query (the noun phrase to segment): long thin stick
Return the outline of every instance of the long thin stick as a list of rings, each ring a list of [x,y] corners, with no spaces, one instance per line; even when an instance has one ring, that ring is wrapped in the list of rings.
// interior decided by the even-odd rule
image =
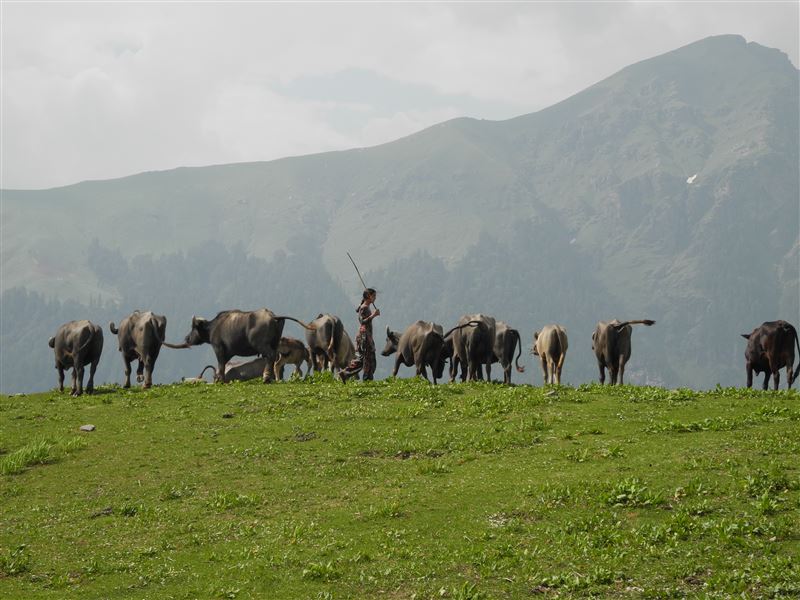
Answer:
[[[365,290],[369,288],[368,287],[365,282],[354,260],[350,254],[351,253],[347,252],[347,255],[353,265],[362,284]],[[373,306],[377,309],[378,308],[373,302]]]

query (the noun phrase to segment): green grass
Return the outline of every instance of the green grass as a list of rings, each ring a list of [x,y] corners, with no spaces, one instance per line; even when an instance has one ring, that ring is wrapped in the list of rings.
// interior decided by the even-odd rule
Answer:
[[[706,393],[651,388],[586,386],[554,389],[477,384],[433,386],[412,379],[345,386],[320,380],[308,383],[159,386],[147,391],[103,387],[97,395],[74,398],[56,393],[0,398],[0,593],[2,598],[526,598],[531,596],[656,598],[679,597],[796,597],[800,592],[800,396],[796,393],[722,389]],[[98,426],[92,433],[77,432],[85,422]]]

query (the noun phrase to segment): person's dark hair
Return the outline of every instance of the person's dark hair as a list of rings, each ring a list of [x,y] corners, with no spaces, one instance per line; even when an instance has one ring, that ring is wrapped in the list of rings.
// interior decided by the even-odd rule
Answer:
[[[363,292],[362,296],[362,300],[366,300],[369,296],[377,293],[375,289],[371,288],[366,288]]]

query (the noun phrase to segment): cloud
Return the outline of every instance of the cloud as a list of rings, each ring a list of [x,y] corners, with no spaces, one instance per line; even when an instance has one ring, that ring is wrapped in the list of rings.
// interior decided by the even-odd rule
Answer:
[[[454,116],[501,119],[544,108],[608,76],[625,66],[715,33],[741,33],[751,40],[784,50],[798,65],[798,4],[641,3],[519,4],[125,4],[103,3],[3,4],[2,25],[2,187],[48,187],[90,178],[109,178],[146,170],[269,158],[382,143]]]

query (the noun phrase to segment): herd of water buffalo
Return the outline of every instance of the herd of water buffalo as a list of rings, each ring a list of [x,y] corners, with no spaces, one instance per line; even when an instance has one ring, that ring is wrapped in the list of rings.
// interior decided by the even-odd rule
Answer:
[[[312,371],[344,369],[355,356],[355,348],[339,317],[322,313],[309,324],[292,317],[280,316],[265,308],[253,311],[228,310],[209,320],[193,316],[190,333],[180,345],[165,342],[166,317],[147,311],[135,311],[121,321],[118,329],[113,322],[108,326],[118,339],[118,347],[124,363],[125,387],[130,387],[131,363],[138,360],[137,379],[146,389],[152,385],[152,373],[162,346],[178,349],[209,343],[213,349],[219,365],[208,365],[198,377],[184,380],[201,381],[206,369],[212,369],[217,382],[252,379],[261,376],[265,383],[282,378],[285,365],[293,363],[296,372],[302,375],[301,364],[307,364],[306,376]],[[464,315],[454,327],[445,333],[441,325],[423,321],[414,322],[402,332],[386,329],[386,343],[382,356],[396,355],[392,375],[396,376],[400,366],[415,367],[417,375],[428,379],[428,367],[435,382],[443,377],[445,364],[450,361],[449,376],[451,383],[460,373],[461,381],[481,379],[491,379],[491,364],[499,363],[504,373],[504,383],[510,383],[513,364],[519,373],[525,370],[519,363],[523,343],[518,331],[486,314]],[[767,389],[770,376],[778,390],[781,368],[786,368],[787,383],[790,388],[800,369],[793,373],[795,347],[800,351],[797,332],[790,323],[780,320],[764,323],[749,334],[742,334],[748,341],[745,353],[748,388],[752,386],[753,373],[765,373],[763,388]],[[64,389],[64,371],[72,367],[72,395],[83,394],[84,367],[89,366],[88,393],[94,390],[94,376],[103,348],[103,329],[87,320],[66,322],[48,342],[54,350],[60,392]],[[591,339],[599,370],[599,383],[605,383],[607,368],[611,384],[623,383],[625,366],[631,355],[632,324],[653,325],[653,320],[613,321],[598,322]],[[545,383],[559,384],[568,345],[566,329],[559,325],[549,325],[534,333],[531,354],[539,356]],[[282,336],[286,320],[294,321],[305,329],[306,342]],[[244,363],[230,363],[234,356],[258,358]]]

